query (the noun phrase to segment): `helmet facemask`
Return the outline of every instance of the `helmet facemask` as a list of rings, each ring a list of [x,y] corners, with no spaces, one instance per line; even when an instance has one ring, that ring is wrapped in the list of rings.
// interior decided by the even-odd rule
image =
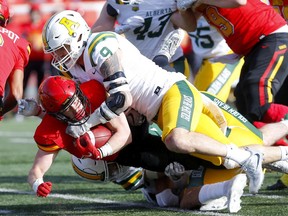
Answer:
[[[85,123],[89,119],[91,112],[91,105],[89,101],[85,95],[84,97],[84,95],[78,86],[77,85],[76,91],[72,97],[70,97],[63,103],[61,108],[59,112],[55,113],[50,113],[48,114],[52,115],[58,119],[58,120],[63,121],[69,124],[70,125],[81,125]],[[81,101],[83,107],[80,111],[76,113],[74,118],[70,119],[72,118],[67,117],[64,113],[67,111],[77,98]],[[83,116],[80,120],[78,117],[78,116]]]
[[[76,49],[71,46],[71,39],[69,38],[59,47],[50,52],[50,53],[53,57],[51,64],[57,69],[62,71],[65,72],[69,71],[76,63],[79,57],[80,57],[85,46],[84,46],[80,49]],[[45,51],[48,53],[49,53],[49,51]],[[58,54],[61,53],[61,55]]]

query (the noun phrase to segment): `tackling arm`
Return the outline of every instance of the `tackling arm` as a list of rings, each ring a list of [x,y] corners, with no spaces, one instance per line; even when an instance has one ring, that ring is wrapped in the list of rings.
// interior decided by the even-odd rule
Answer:
[[[106,2],[102,9],[102,10],[97,20],[93,25],[91,29],[93,33],[94,32],[108,31],[112,31],[114,30],[114,26],[115,24],[116,18],[108,14],[108,11],[107,11],[109,7],[107,2]]]
[[[119,49],[114,53],[102,64],[100,70],[104,78],[103,82],[105,87],[109,94],[108,98],[102,103],[100,107],[95,110],[90,116],[89,120],[86,122],[89,124],[90,128],[100,123],[104,123],[108,122],[112,119],[116,118],[128,108],[132,105],[132,97],[124,71],[122,66],[120,62],[121,62],[120,52]]]
[[[196,31],[195,30],[197,27],[197,21],[195,16],[191,9],[188,9],[184,11],[177,10],[179,11],[174,12],[171,17],[171,20],[174,25],[188,32]]]
[[[212,5],[217,7],[226,8],[234,8],[242,6],[247,4],[247,0],[199,0],[195,2],[192,7],[195,8],[199,7],[199,6],[204,4],[208,5]]]
[[[132,137],[129,125],[125,116],[123,112],[122,114],[120,114],[118,118],[113,119],[105,125],[112,131],[113,131],[113,134],[106,144],[103,146],[105,151],[105,145],[109,144],[112,150],[111,154],[106,156],[109,156],[119,151],[128,144],[132,142]],[[101,151],[103,152],[102,148],[101,146]]]

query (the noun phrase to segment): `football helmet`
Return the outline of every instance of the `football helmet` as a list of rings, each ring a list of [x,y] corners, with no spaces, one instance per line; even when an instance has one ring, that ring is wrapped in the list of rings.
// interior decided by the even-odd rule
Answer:
[[[88,158],[83,158],[85,159],[78,158],[73,155],[71,157],[71,161],[73,169],[79,176],[87,180],[96,181],[102,181],[106,182],[110,181],[114,181],[124,174],[128,171],[129,171],[129,167],[120,165],[118,163],[110,161],[99,160],[95,160]]]
[[[78,12],[70,10],[64,10],[64,11],[57,13],[50,18],[46,23],[43,29],[42,34],[43,48],[45,53],[50,53],[53,57],[51,64],[57,69],[63,72],[69,71],[75,64],[83,52],[87,44],[88,39],[91,33],[91,29],[90,28],[82,16]]]
[[[9,6],[7,1],[5,0],[0,0],[0,26],[5,27],[6,27],[9,21],[10,17]]]
[[[87,121],[91,113],[91,108],[90,104],[88,100],[81,90],[80,91],[79,85],[72,80],[62,76],[50,76],[43,81],[39,87],[38,91],[39,95],[40,102],[42,106],[46,111],[49,114],[56,117],[58,119],[67,123],[71,125],[81,125]],[[75,115],[73,119],[66,117],[64,113],[73,103],[77,98],[82,102],[83,108],[78,111]],[[82,119],[78,119],[80,115]]]

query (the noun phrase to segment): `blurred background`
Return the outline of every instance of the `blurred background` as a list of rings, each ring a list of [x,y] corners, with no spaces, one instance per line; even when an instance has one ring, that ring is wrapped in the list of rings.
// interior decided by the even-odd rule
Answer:
[[[50,55],[45,55],[42,48],[42,42],[41,35],[43,27],[47,19],[51,17],[56,12],[67,9],[75,10],[81,13],[90,26],[95,22],[105,2],[101,0],[76,0],[72,1],[64,0],[41,0],[37,1],[13,0],[8,0],[10,7],[10,21],[7,28],[15,32],[21,37],[25,38],[32,44],[32,50],[29,62],[25,69],[24,86],[24,97],[37,97],[37,90],[39,85],[46,76],[53,75],[57,73],[54,68],[50,64]]]

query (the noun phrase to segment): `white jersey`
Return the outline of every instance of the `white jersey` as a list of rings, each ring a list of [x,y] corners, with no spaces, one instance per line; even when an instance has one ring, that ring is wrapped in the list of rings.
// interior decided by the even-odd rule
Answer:
[[[220,56],[225,55],[230,51],[230,49],[225,40],[217,30],[213,27],[209,25],[205,18],[201,16],[197,21],[197,28],[194,32],[190,32],[188,33],[190,37],[192,42],[193,52],[197,55],[203,59],[207,59]]]
[[[121,4],[119,0],[107,0],[107,2],[118,12],[117,21],[120,25],[131,16],[138,16],[143,17],[145,21],[144,26],[129,31],[124,34],[126,38],[138,48],[143,55],[150,59],[153,59],[157,53],[159,46],[167,35],[172,31],[175,30],[171,21],[171,14],[177,10],[176,0],[167,0],[163,1],[159,0],[144,0],[137,4],[132,5],[130,4]],[[183,55],[182,47],[178,47],[174,55],[171,59],[171,63]]]
[[[158,112],[163,97],[167,91],[176,82],[187,78],[183,74],[174,72],[168,72],[159,67],[151,60],[142,55],[136,47],[125,38],[113,32],[102,32],[92,34],[84,51],[84,59],[85,71],[78,66],[75,66],[70,72],[76,81],[83,82],[93,79],[103,83],[103,77],[100,73],[100,69],[104,61],[119,49],[121,50],[121,59],[120,59],[125,75],[127,79],[129,88],[133,98],[133,102],[131,107],[147,117],[148,120],[152,120]]]

